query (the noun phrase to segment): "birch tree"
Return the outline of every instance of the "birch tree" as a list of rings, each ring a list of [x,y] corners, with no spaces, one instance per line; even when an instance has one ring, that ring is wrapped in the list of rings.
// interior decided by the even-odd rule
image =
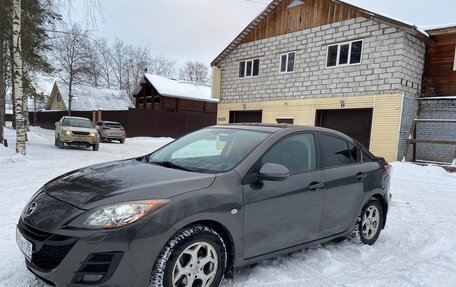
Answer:
[[[4,70],[5,64],[5,47],[4,43],[5,41],[4,37],[5,35],[3,26],[4,26],[5,12],[5,0],[0,0],[0,144],[4,144],[4,123],[5,113],[6,91],[5,78],[4,74],[5,74]]]
[[[13,78],[14,86],[14,104],[16,127],[16,152],[25,155],[26,153],[26,128],[24,112],[24,106],[22,84],[22,62],[21,39],[21,0],[13,0],[13,55],[14,63],[13,61],[14,80]]]

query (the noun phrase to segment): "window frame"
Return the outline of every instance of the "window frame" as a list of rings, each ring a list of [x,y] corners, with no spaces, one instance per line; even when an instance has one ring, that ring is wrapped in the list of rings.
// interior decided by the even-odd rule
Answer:
[[[455,47],[454,59],[453,66],[453,71],[456,71],[456,45]]]
[[[59,103],[63,101],[62,100],[61,93],[59,92],[57,92],[56,97],[57,97],[56,101]]]
[[[238,70],[237,68],[238,79],[255,78],[260,76],[260,69],[261,61],[260,57],[255,57],[257,58],[252,58],[238,61]],[[257,60],[258,60],[258,75],[253,76],[254,68],[254,61]],[[244,76],[242,77],[241,78],[239,74],[240,70],[240,65],[243,61],[244,63]],[[251,75],[249,76],[247,76],[247,62],[251,62]]]
[[[290,74],[295,72],[296,60],[296,51],[291,51],[289,52],[288,52],[280,54],[279,59],[279,74]],[[293,70],[292,71],[288,71],[288,67],[289,57],[290,54],[294,54]],[[282,57],[285,56],[286,56],[286,60],[285,65],[286,69],[285,71],[281,71],[282,65]]]
[[[350,164],[346,164],[334,166],[330,166],[330,167],[325,166],[326,152],[324,147],[322,138],[321,137],[322,135],[329,136],[339,139],[347,143],[347,150],[349,150],[349,146],[348,143],[352,143],[354,146],[358,147],[358,156],[362,156],[362,152],[361,155],[359,154],[360,148],[355,141],[350,141],[340,136],[329,133],[323,132],[319,132],[318,135],[318,144],[320,145],[321,157],[320,155],[321,161],[321,168],[324,170],[328,169],[344,167],[362,164],[364,162],[363,161],[361,157],[361,161],[353,163],[351,161],[351,156],[350,159]]]
[[[335,68],[349,66],[353,66],[362,64],[363,59],[364,43],[364,39],[355,39],[357,40],[353,40],[339,43],[331,44],[327,45],[325,63],[325,68]],[[352,45],[354,42],[360,42],[362,43],[360,55],[360,62],[351,64],[350,61],[351,61],[351,57]],[[334,46],[337,46],[337,48],[336,65],[332,66],[328,66],[329,48]],[[349,44],[349,48],[347,62],[346,64],[339,64],[340,58],[340,54],[341,46],[347,45],[348,44]]]

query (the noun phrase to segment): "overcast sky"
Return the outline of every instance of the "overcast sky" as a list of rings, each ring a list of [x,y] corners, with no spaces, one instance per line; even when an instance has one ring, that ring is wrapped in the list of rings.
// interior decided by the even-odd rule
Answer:
[[[196,60],[201,61],[208,65],[268,4],[269,0],[104,0],[100,0],[104,8],[104,21],[98,21],[94,35],[107,38],[111,43],[117,38],[122,40],[129,44],[149,47],[154,54],[162,54],[177,61],[177,68],[181,67],[186,60]],[[378,13],[383,13],[419,26],[425,26],[441,24],[456,23],[456,0],[352,0],[346,1]],[[70,16],[64,16],[74,22],[84,22],[84,9],[82,9],[83,0],[74,0],[73,9]]]

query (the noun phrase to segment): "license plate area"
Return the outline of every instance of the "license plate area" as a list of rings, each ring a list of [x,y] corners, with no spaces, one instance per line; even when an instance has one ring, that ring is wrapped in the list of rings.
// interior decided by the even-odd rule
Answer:
[[[29,241],[23,236],[19,230],[20,229],[16,229],[16,241],[20,249],[27,259],[31,261],[33,252],[33,243]]]

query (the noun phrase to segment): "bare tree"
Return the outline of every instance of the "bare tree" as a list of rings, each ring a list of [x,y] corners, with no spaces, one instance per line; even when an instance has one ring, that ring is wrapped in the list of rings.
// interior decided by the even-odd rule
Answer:
[[[189,81],[193,83],[202,84],[207,84],[209,80],[209,68],[203,63],[195,61],[196,62],[188,61],[187,61],[184,66],[180,71],[179,74],[180,79],[183,80]]]
[[[107,38],[101,38],[93,41],[92,45],[93,47],[93,52],[98,54],[98,63],[100,66],[99,68],[100,72],[99,77],[99,81],[100,85],[107,88],[111,88],[112,84],[113,65],[113,61],[112,52],[106,39]]]
[[[148,72],[152,73],[153,74],[162,76],[167,77],[172,77],[174,73],[175,67],[175,61],[168,58],[162,55],[156,55],[151,58],[151,62],[149,66],[148,67]]]
[[[64,33],[61,37],[57,38],[54,44],[54,58],[56,62],[56,74],[68,87],[68,115],[71,115],[73,95],[72,94],[72,89],[73,85],[82,83],[85,77],[89,74],[91,69],[90,64],[90,54],[89,47],[90,47],[88,38],[89,34],[88,31],[82,30],[78,25],[74,25]]]
[[[112,63],[113,73],[115,81],[115,86],[116,84],[117,88],[122,90],[126,87],[123,86],[124,82],[125,75],[124,70],[125,72],[125,65],[128,61],[127,56],[127,47],[123,41],[116,39],[115,42],[114,46],[112,48]]]
[[[4,69],[5,65],[5,49],[4,40],[5,34],[1,28],[0,29],[0,144],[4,144],[4,124],[5,114],[6,92],[5,73]],[[5,4],[4,0],[0,0],[0,27],[3,27],[5,16]]]

